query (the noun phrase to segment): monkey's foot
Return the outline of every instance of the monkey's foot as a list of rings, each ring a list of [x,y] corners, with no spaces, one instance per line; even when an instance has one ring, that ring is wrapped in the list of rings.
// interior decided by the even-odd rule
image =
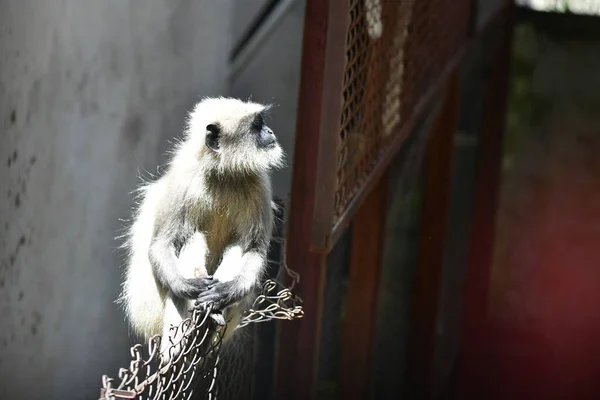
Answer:
[[[213,312],[215,313],[211,313],[209,316],[214,323],[218,326],[221,327],[226,325],[226,322],[224,317],[222,313],[220,312]]]
[[[212,284],[204,291],[200,293],[196,300],[195,305],[203,304],[212,305],[212,310],[217,311],[221,311],[240,300],[243,296],[240,295],[235,281],[222,282],[215,280],[213,280]]]
[[[213,311],[209,314],[209,318],[218,326],[221,327],[226,325],[226,322],[224,317],[221,311]],[[206,311],[208,307],[208,303],[200,302],[196,301],[193,308],[189,311],[190,313],[194,311],[195,310],[201,310],[199,311],[204,312]]]

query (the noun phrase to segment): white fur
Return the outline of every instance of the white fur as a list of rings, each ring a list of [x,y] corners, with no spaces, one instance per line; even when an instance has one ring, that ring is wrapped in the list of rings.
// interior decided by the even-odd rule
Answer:
[[[125,236],[124,246],[128,251],[128,259],[125,271],[122,293],[118,301],[122,304],[127,318],[135,334],[148,338],[158,334],[163,335],[163,351],[169,347],[168,333],[171,326],[176,326],[189,316],[188,310],[192,308],[194,302],[175,299],[169,294],[169,290],[157,281],[149,255],[157,214],[169,212],[168,200],[177,206],[181,201],[188,207],[199,207],[213,211],[222,205],[226,208],[217,212],[224,213],[230,218],[236,214],[235,224],[251,226],[254,210],[250,203],[245,211],[244,206],[233,201],[223,204],[207,195],[203,171],[208,169],[237,173],[258,172],[261,178],[264,201],[268,201],[266,207],[271,210],[271,184],[267,172],[271,169],[282,165],[283,153],[279,145],[267,151],[241,147],[236,153],[214,153],[205,146],[206,126],[217,121],[226,129],[233,129],[240,118],[265,109],[264,105],[227,98],[207,98],[197,104],[189,116],[184,137],[174,148],[171,160],[165,174],[153,182],[145,184],[139,191],[139,203],[133,222]],[[266,262],[261,254],[250,252],[244,254],[240,246],[230,246],[223,252],[223,260],[214,273],[214,278],[225,282],[241,276],[240,282],[244,289],[255,284]],[[191,277],[199,271],[206,270],[204,256],[209,249],[203,233],[196,233],[182,248],[177,260],[177,269],[184,277]],[[226,339],[231,336],[241,317],[241,311],[245,304],[233,305],[228,312],[233,319],[228,325]],[[270,229],[265,237],[270,238]],[[232,211],[231,207],[239,207]]]
[[[140,189],[140,195],[142,199],[133,223],[129,230],[126,245],[129,252],[129,258],[121,296],[118,301],[124,305],[125,312],[136,334],[146,337],[150,337],[161,332],[165,303],[166,291],[157,285],[147,251],[150,246],[154,224],[154,217],[161,192],[164,188],[164,181],[159,180]]]

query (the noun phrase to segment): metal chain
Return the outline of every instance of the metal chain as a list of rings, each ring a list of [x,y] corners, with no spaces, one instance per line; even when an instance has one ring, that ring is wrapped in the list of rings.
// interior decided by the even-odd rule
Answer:
[[[119,372],[119,384],[115,386],[115,380],[106,376],[102,377],[101,399],[111,400],[124,399],[191,399],[199,385],[206,393],[206,398],[213,400],[217,398],[217,387],[216,383],[220,348],[224,331],[216,328],[209,318],[211,307],[204,309],[194,309],[190,317],[186,319],[177,327],[172,328],[171,337],[178,337],[177,332],[183,332],[179,341],[171,343],[168,353],[177,355],[165,363],[160,350],[161,336],[157,335],[148,340],[145,352],[143,344],[136,344],[130,349],[132,359],[128,368],[122,368]],[[249,309],[245,312],[236,330],[251,323],[265,322],[277,319],[284,320],[292,320],[304,316],[300,298],[293,295],[290,289],[284,287],[276,281],[270,279],[265,281],[260,292]],[[292,279],[292,287],[298,280],[298,275],[287,267],[284,261],[280,264],[284,270]],[[175,348],[181,351],[174,353]]]

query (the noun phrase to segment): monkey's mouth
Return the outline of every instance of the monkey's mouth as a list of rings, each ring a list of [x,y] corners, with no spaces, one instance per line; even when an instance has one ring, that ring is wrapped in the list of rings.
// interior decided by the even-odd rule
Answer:
[[[259,146],[265,149],[271,149],[275,147],[277,143],[275,138],[273,137],[260,137],[259,140]]]

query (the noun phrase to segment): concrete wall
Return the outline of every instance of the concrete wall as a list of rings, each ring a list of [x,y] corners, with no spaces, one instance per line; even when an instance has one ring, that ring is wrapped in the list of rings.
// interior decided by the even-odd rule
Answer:
[[[234,45],[244,37],[249,27],[258,16],[263,8],[267,6],[270,0],[242,0],[236,2],[233,8],[231,28]]]
[[[129,341],[122,315],[113,302],[119,291],[120,272],[115,237],[121,224],[118,219],[127,217],[139,171],[154,171],[169,138],[181,131],[185,111],[201,96],[226,93],[226,64],[230,43],[232,0],[147,0],[138,2],[118,0],[0,0],[0,331],[0,399],[67,398],[95,398],[99,392],[102,373],[115,377],[119,368],[127,365]]]

